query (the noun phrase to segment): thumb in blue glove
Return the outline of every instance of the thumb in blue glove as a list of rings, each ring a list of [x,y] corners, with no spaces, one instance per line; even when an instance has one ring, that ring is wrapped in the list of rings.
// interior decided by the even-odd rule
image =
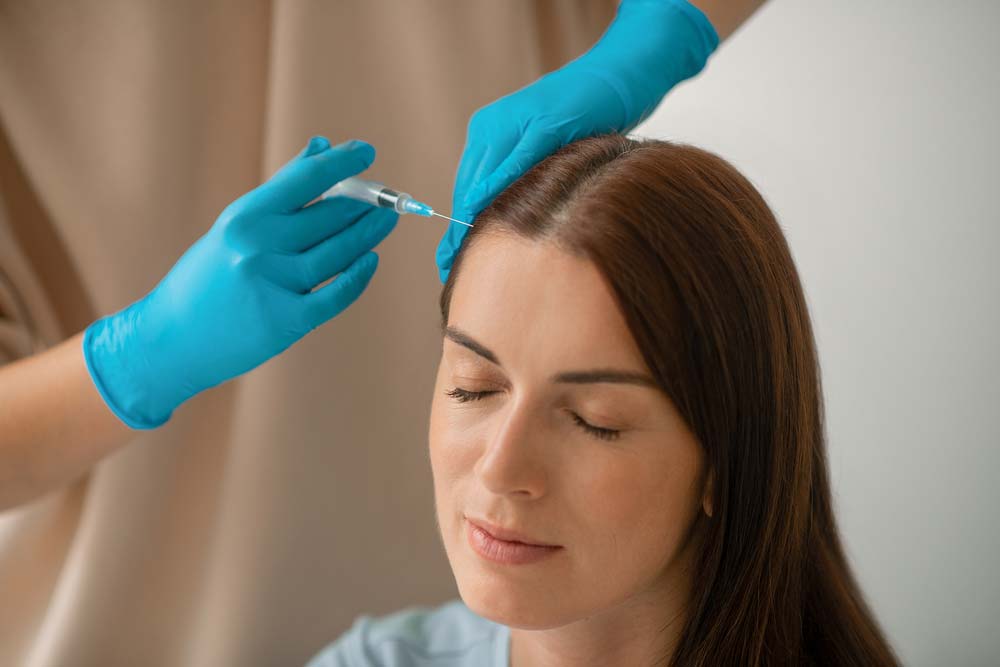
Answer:
[[[698,73],[717,46],[718,36],[705,14],[685,0],[622,0],[614,22],[591,50],[565,66],[546,75],[526,87],[478,110],[469,121],[465,146],[456,176],[451,217],[469,222],[503,190],[527,170],[560,147],[581,138],[609,132],[626,132],[646,118],[674,85]],[[452,222],[437,247],[436,260],[441,281],[446,282],[456,252],[469,228]]]
[[[342,198],[325,199],[305,206],[337,182],[366,170],[374,160],[374,147],[358,140],[332,147],[324,137],[314,137],[306,149],[263,184],[228,206],[205,235],[193,244],[152,292],[121,311],[92,323],[84,333],[83,350],[89,373],[108,407],[125,423],[135,429],[155,428],[168,420],[176,407],[194,395],[260,365],[348,307],[363,292],[377,267],[377,256],[371,250],[395,228],[399,216],[393,211]],[[336,275],[333,281],[314,291],[316,287]]]

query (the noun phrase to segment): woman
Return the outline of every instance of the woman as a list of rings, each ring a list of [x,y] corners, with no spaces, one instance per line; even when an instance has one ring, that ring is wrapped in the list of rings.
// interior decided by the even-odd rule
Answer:
[[[311,664],[448,665],[898,665],[850,570],[833,516],[826,462],[819,371],[809,316],[792,258],[778,225],[758,191],[727,162],[693,147],[607,135],[571,143],[530,170],[481,213],[459,251],[440,300],[444,341],[431,412],[429,439],[438,524],[462,599],[435,610],[411,609],[375,621],[365,616]]]

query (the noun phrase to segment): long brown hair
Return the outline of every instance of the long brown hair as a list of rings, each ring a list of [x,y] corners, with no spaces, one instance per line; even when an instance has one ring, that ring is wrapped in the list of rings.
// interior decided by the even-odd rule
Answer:
[[[456,258],[440,299],[443,322],[447,324],[450,299],[466,251],[481,234],[500,231],[551,243],[592,261],[608,281],[652,375],[679,410],[704,449],[712,480],[712,516],[699,519],[705,523],[686,623],[670,662],[676,666],[847,665],[899,665],[867,604],[845,557],[833,512],[827,468],[820,377],[813,334],[803,292],[788,246],[770,209],[751,183],[726,161],[704,150],[669,142],[607,135],[570,143],[528,171],[477,217]]]

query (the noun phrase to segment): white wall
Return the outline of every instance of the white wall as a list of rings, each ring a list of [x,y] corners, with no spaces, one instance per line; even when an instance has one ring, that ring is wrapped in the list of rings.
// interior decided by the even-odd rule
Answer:
[[[997,268],[1000,232],[997,198],[1000,185],[1000,1],[772,0],[716,53],[702,76],[677,88],[635,134],[682,140],[715,151],[735,164],[758,186],[778,215],[801,272],[816,329],[825,387],[830,460],[840,522],[857,574],[882,624],[906,665],[1000,665],[1000,491],[1000,399],[1000,272]]]

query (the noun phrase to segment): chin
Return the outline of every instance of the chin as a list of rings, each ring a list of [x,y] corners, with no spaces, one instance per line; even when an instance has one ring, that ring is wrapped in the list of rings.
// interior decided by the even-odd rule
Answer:
[[[495,573],[473,572],[462,576],[456,572],[456,580],[462,600],[469,609],[483,618],[509,627],[527,630],[544,630],[562,626],[574,621],[577,617],[565,606],[567,601],[560,596],[555,596],[536,585],[514,580],[504,581],[502,576]]]
[[[538,565],[512,566],[494,565],[482,560],[467,543],[464,520],[459,522],[459,530],[450,533],[456,539],[446,541],[446,551],[460,596],[467,607],[480,617],[509,627],[528,630],[542,630],[562,626],[579,618],[566,606],[572,604],[565,593],[573,587],[558,583],[558,572],[540,570]]]
[[[562,623],[554,622],[546,613],[544,609],[529,609],[523,604],[515,602],[503,601],[496,598],[486,599],[462,594],[462,598],[465,604],[477,615],[488,620],[513,628],[528,630],[545,630],[562,625]]]

